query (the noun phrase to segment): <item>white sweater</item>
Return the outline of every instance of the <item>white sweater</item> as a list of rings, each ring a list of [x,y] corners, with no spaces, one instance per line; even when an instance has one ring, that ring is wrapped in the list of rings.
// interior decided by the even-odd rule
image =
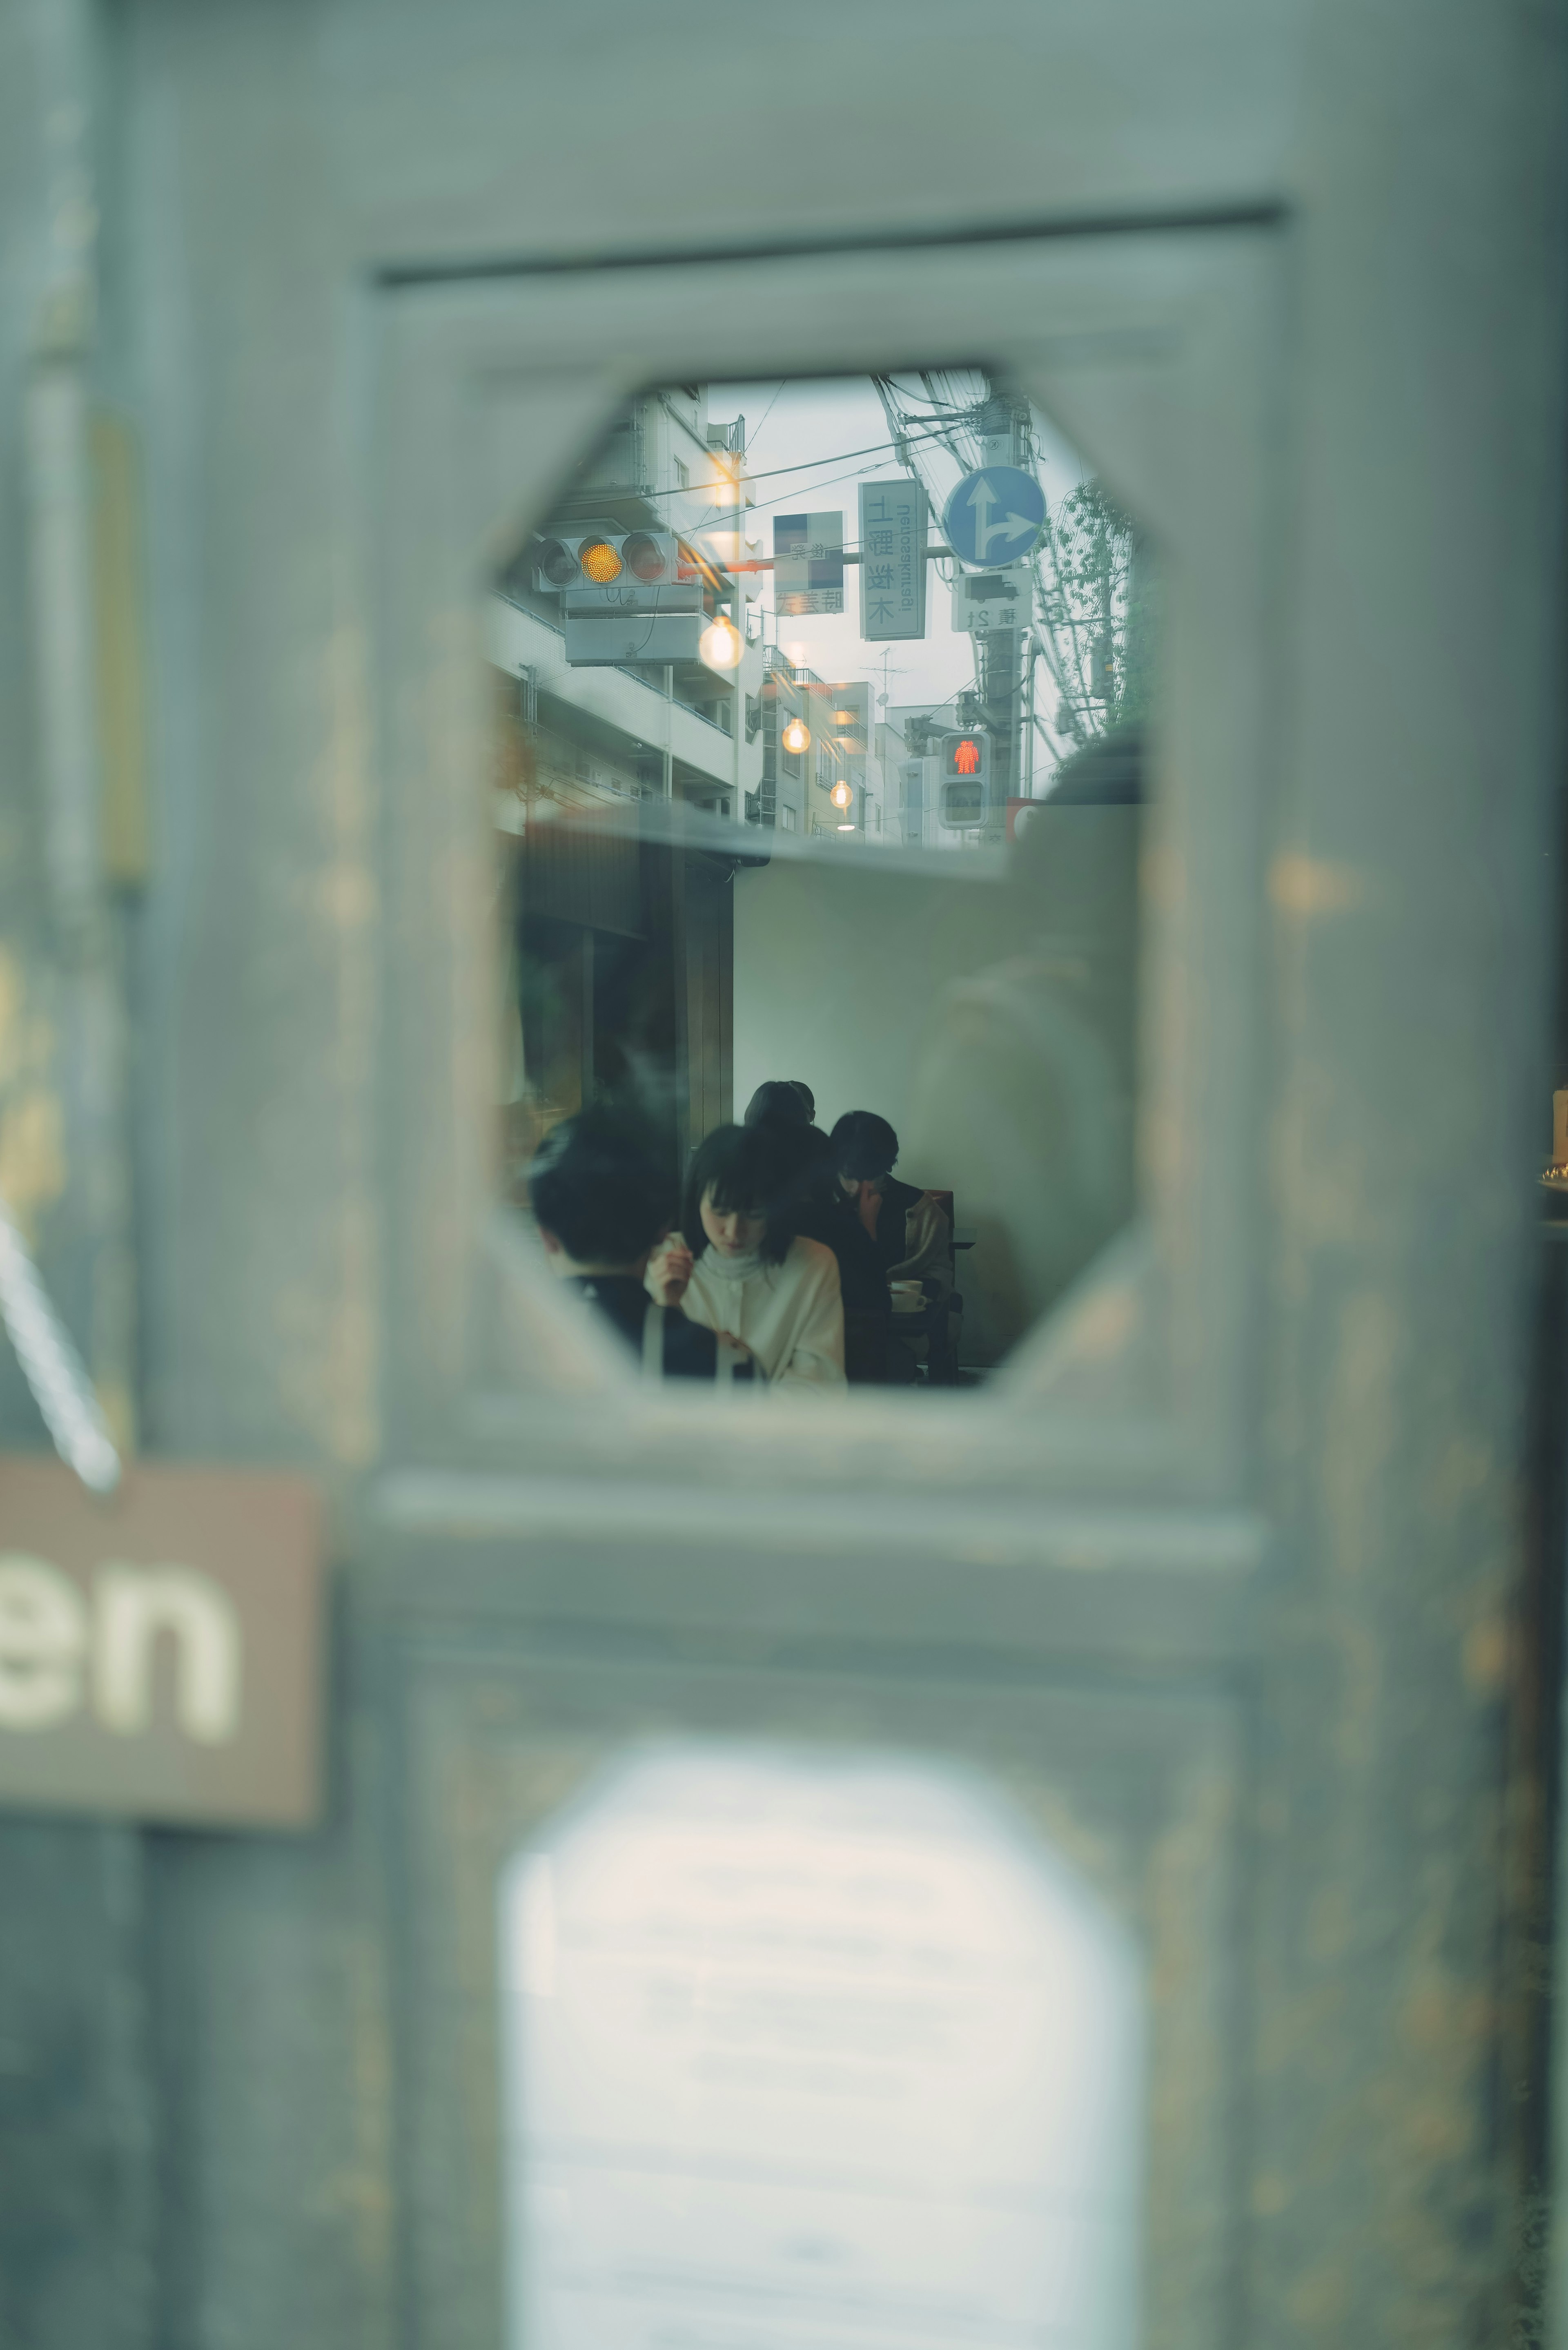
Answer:
[[[845,1381],[844,1322],[837,1263],[829,1248],[797,1236],[780,1264],[768,1264],[757,1256],[726,1260],[710,1246],[697,1261],[680,1306],[691,1320],[740,1339],[751,1350],[772,1387],[842,1388]]]

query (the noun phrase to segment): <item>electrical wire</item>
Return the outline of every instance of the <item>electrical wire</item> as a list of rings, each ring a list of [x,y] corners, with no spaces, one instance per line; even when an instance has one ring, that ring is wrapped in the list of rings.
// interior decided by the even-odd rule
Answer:
[[[748,451],[760,437],[789,380],[780,380],[757,427],[748,441]]]
[[[755,473],[742,473],[736,478],[746,483],[780,477],[867,456],[885,454],[896,446],[890,442],[855,451],[836,452],[819,459]],[[691,487],[688,486],[651,493],[652,496],[660,498],[692,495]],[[937,436],[932,432],[923,431],[911,438],[926,439]]]

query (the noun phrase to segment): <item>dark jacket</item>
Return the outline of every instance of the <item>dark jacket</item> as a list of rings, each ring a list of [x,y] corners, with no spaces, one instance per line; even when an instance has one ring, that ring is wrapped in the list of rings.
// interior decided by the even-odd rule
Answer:
[[[714,1332],[688,1319],[679,1308],[654,1305],[639,1278],[626,1274],[573,1275],[571,1284],[605,1317],[642,1360],[648,1315],[663,1316],[662,1362],[663,1377],[713,1379],[717,1371],[717,1339]]]
[[[846,1313],[888,1311],[887,1279],[875,1243],[861,1224],[854,1203],[840,1188],[827,1138],[815,1128],[779,1124],[764,1118],[759,1121],[775,1140],[781,1191],[773,1212],[790,1232],[829,1247],[838,1263],[841,1295]]]

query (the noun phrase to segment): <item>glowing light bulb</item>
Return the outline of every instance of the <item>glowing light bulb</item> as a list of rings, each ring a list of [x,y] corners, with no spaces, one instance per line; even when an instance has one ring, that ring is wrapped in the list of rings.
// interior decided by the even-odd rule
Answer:
[[[833,786],[829,795],[832,805],[841,811],[847,811],[852,803],[853,795],[852,787],[846,781],[839,780]]]
[[[782,738],[784,748],[792,754],[797,754],[808,748],[811,739],[810,733],[801,719],[794,716],[784,727]]]
[[[718,669],[732,669],[738,664],[742,654],[742,644],[739,633],[728,619],[721,616],[713,620],[701,635],[699,647],[701,659],[708,666]]]

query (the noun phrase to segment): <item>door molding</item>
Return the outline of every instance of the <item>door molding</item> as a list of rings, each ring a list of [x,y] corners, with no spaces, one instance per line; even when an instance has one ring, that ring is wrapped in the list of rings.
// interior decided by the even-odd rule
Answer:
[[[682,262],[449,284],[405,284],[374,297],[380,432],[366,546],[376,631],[378,765],[387,791],[385,1164],[393,1170],[385,1383],[393,1453],[404,1462],[441,1455],[572,1473],[732,1480],[742,1488],[930,1490],[1217,1503],[1246,1496],[1251,1451],[1251,1343],[1260,1250],[1261,924],[1275,637],[1269,582],[1279,567],[1269,489],[1282,335],[1280,238],[1254,226],[1185,235],[1021,239],[768,261]],[[731,1399],[650,1394],[590,1347],[532,1249],[498,1223],[490,1159],[498,961],[491,928],[482,617],[486,582],[625,398],[651,381],[858,369],[912,358],[938,365],[983,359],[1030,390],[1139,516],[1162,548],[1165,682],[1156,734],[1146,914],[1139,1221],[981,1398],[895,1399],[867,1389],[787,1415],[741,1412]]]

